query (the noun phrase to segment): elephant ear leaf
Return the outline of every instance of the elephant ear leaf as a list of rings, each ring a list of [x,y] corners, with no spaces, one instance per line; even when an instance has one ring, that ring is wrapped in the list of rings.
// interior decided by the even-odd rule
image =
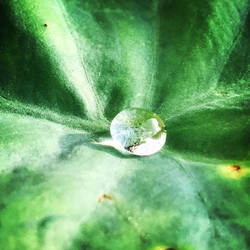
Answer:
[[[0,18],[2,26],[0,30],[0,246],[7,250],[18,249],[148,249],[152,250],[175,249],[249,249],[249,163],[247,129],[249,109],[247,88],[249,60],[249,8],[246,0],[220,1],[130,1],[32,0],[0,0]],[[146,108],[159,114],[167,126],[167,143],[165,148],[157,154],[147,157],[124,155],[115,149],[99,143],[109,132],[110,122],[118,112],[129,107]]]
[[[174,116],[200,104],[204,103],[204,99],[211,97],[217,91],[219,91],[221,75],[230,60],[233,60],[231,56],[239,45],[244,43],[243,48],[238,49],[240,53],[242,64],[246,66],[245,60],[248,60],[248,55],[243,53],[243,51],[247,52],[248,20],[248,1],[234,0],[236,1],[212,1],[214,2],[204,1],[197,4],[192,1],[177,2],[169,1],[164,1],[160,2],[159,21],[159,42],[157,57],[158,59],[156,93],[155,98],[158,110],[162,115],[169,116]],[[228,75],[229,84],[234,81],[239,71],[235,70]]]
[[[194,159],[195,154],[201,156],[216,158],[239,159],[249,159],[249,138],[245,136],[249,133],[249,89],[248,85],[249,77],[249,52],[250,48],[249,29],[250,14],[247,1],[233,1],[227,2],[215,1],[211,2],[207,1],[197,4],[190,1],[185,1],[185,9],[181,3],[165,1],[162,6],[159,16],[160,24],[159,28],[160,32],[158,51],[159,61],[155,89],[155,107],[164,119],[169,132],[168,137],[168,144],[170,149],[179,152]]]

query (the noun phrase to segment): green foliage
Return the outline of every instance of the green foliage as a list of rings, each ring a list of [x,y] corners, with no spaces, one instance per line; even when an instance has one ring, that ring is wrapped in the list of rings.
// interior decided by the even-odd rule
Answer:
[[[165,248],[174,248],[182,250],[223,249],[249,249],[250,218],[249,177],[249,65],[249,4],[247,0],[223,0],[205,1],[186,0],[108,1],[86,0],[0,0],[0,244],[0,248],[5,250],[64,249],[74,250],[83,249],[138,249],[161,250]],[[160,115],[166,126],[168,135],[166,145],[162,151],[150,157],[127,156],[110,147],[94,143],[108,134],[110,122],[118,112],[130,107],[149,109]]]

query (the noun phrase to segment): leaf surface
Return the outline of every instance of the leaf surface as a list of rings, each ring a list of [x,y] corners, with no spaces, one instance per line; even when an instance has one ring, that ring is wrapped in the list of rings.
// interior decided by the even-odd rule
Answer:
[[[249,249],[249,243],[249,137],[249,4],[246,0],[222,1],[143,1],[106,1],[54,0],[34,1],[28,0],[12,1],[0,0],[0,18],[2,25],[0,32],[0,245],[7,249],[163,249],[167,248],[186,249]],[[150,157],[125,156],[113,148],[96,143],[109,133],[110,122],[117,113],[128,107],[146,108],[160,114],[166,124],[168,136],[166,145],[162,151]]]

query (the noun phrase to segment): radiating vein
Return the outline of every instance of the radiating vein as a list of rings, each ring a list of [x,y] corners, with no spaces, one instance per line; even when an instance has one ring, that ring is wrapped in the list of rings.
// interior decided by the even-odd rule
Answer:
[[[60,0],[47,1],[49,0],[41,1],[21,0],[23,1],[13,2],[16,14],[22,21],[23,26],[37,38],[41,49],[45,51],[46,56],[50,57],[50,60],[56,64],[58,68],[58,77],[62,75],[61,77],[66,79],[67,84],[65,87],[73,90],[77,96],[81,99],[85,106],[89,117],[92,118],[102,118],[103,112],[99,101],[90,78],[88,77],[87,72],[81,57],[82,48],[78,48],[76,44],[77,38],[75,33],[73,32],[74,28],[71,24],[63,5]],[[44,29],[43,24],[48,23],[48,28]],[[84,47],[84,39],[82,42],[82,47]]]

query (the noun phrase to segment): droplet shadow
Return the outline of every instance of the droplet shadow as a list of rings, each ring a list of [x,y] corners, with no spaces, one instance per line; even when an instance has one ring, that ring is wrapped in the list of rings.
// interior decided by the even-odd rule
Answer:
[[[59,156],[59,159],[63,160],[64,159],[68,159],[73,153],[76,148],[83,145],[95,150],[102,151],[110,154],[117,157],[122,158],[135,158],[138,156],[128,154],[124,154],[111,146],[98,144],[98,142],[102,141],[102,139],[107,138],[109,138],[107,134],[108,133],[92,134],[84,134],[78,133],[80,134],[69,134],[62,136],[59,140],[59,146],[61,150],[61,152]]]

